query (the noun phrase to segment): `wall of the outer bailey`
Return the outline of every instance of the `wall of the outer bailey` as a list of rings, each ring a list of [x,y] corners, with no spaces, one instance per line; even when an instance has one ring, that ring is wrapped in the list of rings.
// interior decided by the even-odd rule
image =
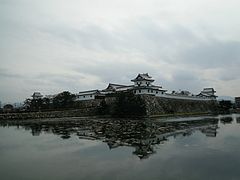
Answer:
[[[145,103],[146,109],[146,115],[150,115],[148,116],[155,115],[173,114],[196,113],[213,113],[216,111],[217,107],[217,101],[212,100],[206,101],[187,100],[177,99],[173,99],[161,97],[152,96],[148,95],[141,95]]]
[[[157,115],[176,114],[194,113],[198,114],[203,113],[210,113],[214,112],[217,108],[217,101],[201,101],[191,100],[173,99],[161,97],[158,97],[150,95],[138,95],[143,99],[146,109],[146,115],[151,116]],[[0,120],[11,119],[21,119],[48,118],[66,117],[70,117],[77,116],[75,117],[101,115],[102,106],[103,100],[95,99],[96,100],[79,101],[77,105],[77,109],[73,110],[63,110],[43,112],[39,112],[17,113],[10,113],[0,114]],[[109,115],[113,115],[116,107],[116,97],[108,97],[104,100],[109,110]]]
[[[100,99],[92,99],[90,100],[80,101],[76,101],[74,102],[76,107],[79,109],[92,108],[100,106],[100,104],[102,100]]]
[[[57,109],[54,111],[33,112],[13,113],[8,113],[0,114],[0,120],[10,119],[17,120],[15,119],[23,120],[28,119],[47,118],[51,118],[70,117],[75,117],[90,116],[94,116],[99,114],[98,109],[101,105],[101,101],[103,100],[97,99],[93,100],[79,101],[74,102],[75,104],[76,109]]]

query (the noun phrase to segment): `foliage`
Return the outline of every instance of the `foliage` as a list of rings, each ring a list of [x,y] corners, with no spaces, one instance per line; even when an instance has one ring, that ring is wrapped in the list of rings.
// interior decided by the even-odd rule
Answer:
[[[105,115],[109,114],[115,116],[141,116],[146,114],[146,110],[144,100],[138,95],[136,95],[131,92],[119,92],[115,94],[116,100],[115,104],[110,106],[104,99],[101,101],[97,109],[97,114],[101,115]],[[24,103],[24,106],[25,110],[30,111],[40,111],[59,110],[75,108],[79,108],[82,104],[79,102],[75,102],[75,95],[67,91],[65,91],[50,99],[45,97],[44,98],[32,99],[26,99]]]
[[[6,106],[5,104],[3,108],[6,109],[13,109],[15,107],[11,104],[6,104]]]
[[[121,116],[127,116],[131,115],[134,116],[138,116],[145,115],[146,113],[145,103],[144,102],[142,98],[138,95],[136,95],[131,92],[120,92],[116,94],[116,104],[114,108],[114,115]]]
[[[42,100],[42,109],[51,109],[52,107],[51,99],[44,97]]]
[[[219,101],[219,113],[230,113],[230,109],[234,108],[233,107],[233,103],[231,101],[227,100],[221,100],[223,101]]]
[[[61,93],[60,93],[55,97],[53,99],[53,107],[56,108],[68,108],[73,107],[75,96],[76,95],[69,93],[71,92],[65,91]]]
[[[30,111],[38,111],[47,110],[71,108],[75,105],[74,104],[75,95],[74,95],[67,91],[63,91],[65,92],[60,93],[55,97],[52,99],[51,99],[44,97],[45,98],[31,99],[29,98],[24,101],[24,106],[25,110]]]
[[[102,100],[100,103],[100,107],[98,109],[98,114],[101,115],[106,115],[110,113],[110,109],[109,104],[108,106],[105,100]]]
[[[29,99],[29,98],[24,101],[24,106],[26,110],[33,111],[40,111],[42,107],[42,101],[41,97],[40,99]]]
[[[28,98],[24,101],[24,104],[23,105],[25,110],[30,110],[31,104],[31,100],[32,99]]]

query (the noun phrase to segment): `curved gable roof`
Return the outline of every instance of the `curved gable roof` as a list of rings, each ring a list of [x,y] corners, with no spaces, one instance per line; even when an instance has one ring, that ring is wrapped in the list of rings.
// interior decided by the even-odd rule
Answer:
[[[152,81],[153,82],[154,81],[151,76],[148,75],[148,73],[144,73],[140,74],[140,72],[135,79],[131,80],[132,82],[145,80],[148,81]]]

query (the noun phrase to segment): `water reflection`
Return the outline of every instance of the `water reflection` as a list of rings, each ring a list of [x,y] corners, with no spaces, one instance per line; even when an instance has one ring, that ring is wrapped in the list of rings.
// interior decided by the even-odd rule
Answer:
[[[220,120],[223,124],[231,124],[233,122],[233,118],[231,117],[221,117]]]
[[[240,123],[240,117],[236,117],[236,122],[239,123]]]
[[[204,118],[206,119],[194,120],[165,122],[154,120],[134,120],[112,119],[83,119],[79,120],[69,119],[49,121],[45,120],[41,121],[17,121],[1,122],[0,125],[4,127],[11,126],[16,126],[17,128],[31,131],[33,136],[38,136],[42,133],[52,133],[59,136],[63,139],[69,139],[71,136],[76,135],[81,139],[98,140],[108,144],[109,150],[121,146],[128,146],[136,148],[132,153],[142,159],[146,158],[155,153],[155,145],[164,144],[170,136],[174,137],[179,136],[190,136],[193,132],[197,130],[209,137],[216,137],[217,135],[218,124],[219,118]],[[219,119],[223,123],[231,123],[233,119],[230,117],[224,117]]]

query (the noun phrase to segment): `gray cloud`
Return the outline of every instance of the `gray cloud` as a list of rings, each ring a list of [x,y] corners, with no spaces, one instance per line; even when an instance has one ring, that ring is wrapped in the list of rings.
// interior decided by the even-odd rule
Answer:
[[[202,42],[197,43],[191,48],[184,52],[181,61],[191,66],[192,65],[196,66],[200,68],[207,68],[228,67],[233,67],[240,66],[240,42],[236,42],[231,41],[225,42],[213,40],[212,41],[201,43]]]
[[[231,67],[223,67],[220,71],[219,69],[219,73],[218,75],[220,80],[225,81],[229,81],[240,80],[239,71],[239,66],[236,62],[236,65]]]
[[[46,29],[41,29],[42,32],[45,33],[49,34],[54,38],[60,39],[68,43],[74,44],[74,45],[91,50],[99,51],[103,50],[112,51],[117,49],[118,42],[118,39],[115,34],[113,34],[109,31],[105,30],[102,28],[93,24],[87,24],[89,25],[79,28],[59,26],[51,26]]]
[[[21,78],[24,77],[20,74],[17,74],[13,72],[10,72],[6,69],[0,68],[0,78]]]
[[[210,1],[204,0],[194,2],[190,1],[186,2],[189,8],[177,1],[171,2],[161,1],[154,5],[151,0],[147,3],[135,1],[131,3],[124,1],[118,1],[118,9],[114,2],[108,1],[108,5],[98,4],[96,9],[95,1],[91,2],[79,1],[67,2],[54,0],[50,2],[46,0],[30,2],[23,0],[0,1],[0,22],[1,26],[0,33],[1,40],[0,45],[0,101],[18,101],[22,100],[34,91],[40,91],[46,94],[56,93],[63,90],[68,90],[75,93],[81,90],[103,88],[110,82],[126,84],[131,84],[130,80],[135,77],[137,73],[147,72],[155,78],[155,82],[170,90],[186,89],[198,93],[203,87],[211,86],[217,89],[218,95],[227,95],[238,96],[240,89],[236,84],[240,83],[240,75],[239,71],[240,61],[240,42],[238,22],[231,14],[226,18],[219,19],[211,11],[205,10],[205,6]],[[238,13],[237,6],[232,2],[227,2],[232,11]],[[224,9],[224,3],[219,5]],[[21,82],[21,86],[16,85]]]

